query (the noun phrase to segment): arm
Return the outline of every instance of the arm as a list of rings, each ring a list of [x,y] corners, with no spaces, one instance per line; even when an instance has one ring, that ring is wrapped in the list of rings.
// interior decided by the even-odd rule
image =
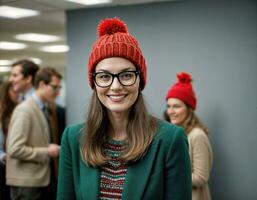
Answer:
[[[69,130],[69,128],[66,128],[63,134],[61,144],[61,150],[59,162],[59,168],[58,185],[57,196],[57,200],[71,200],[76,199],[74,188],[73,172],[72,159],[72,155],[68,136]]]
[[[49,158],[47,150],[48,148],[43,146],[41,147],[34,146],[30,145],[29,147],[28,142],[31,136],[31,129],[33,121],[32,120],[31,114],[28,113],[24,110],[22,110],[18,108],[14,112],[11,119],[9,130],[7,138],[7,153],[10,157],[21,160],[28,161],[40,162],[44,163],[49,161]]]
[[[208,138],[204,133],[201,134],[198,134],[192,137],[192,144],[192,182],[193,186],[197,187],[201,187],[202,186],[208,182],[211,166],[211,151],[210,144]]]
[[[166,160],[166,185],[165,192],[166,190],[165,199],[170,200],[170,199],[175,200],[191,200],[192,191],[191,176],[191,167],[189,155],[188,150],[188,145],[186,136],[183,130],[184,129],[178,128],[180,129],[176,129],[175,136],[173,141],[170,145],[168,154]]]

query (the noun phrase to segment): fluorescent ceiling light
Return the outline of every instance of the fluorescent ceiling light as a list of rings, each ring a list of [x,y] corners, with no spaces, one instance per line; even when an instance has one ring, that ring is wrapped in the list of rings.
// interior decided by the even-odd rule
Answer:
[[[39,65],[40,64],[42,63],[42,60],[38,58],[37,58],[32,57],[28,59]]]
[[[66,45],[53,45],[49,46],[45,46],[40,48],[41,51],[52,53],[60,53],[67,52],[69,49],[70,48]]]
[[[0,6],[0,17],[12,18],[13,19],[21,18],[26,17],[39,15],[39,12],[35,10],[31,10],[22,8],[19,8],[7,6]]]
[[[0,66],[0,73],[3,72],[7,72],[11,71],[11,67],[9,66]]]
[[[27,47],[27,45],[23,43],[18,43],[3,41],[1,41],[0,44],[0,49],[7,50],[16,50],[23,49]]]
[[[68,1],[80,4],[87,5],[104,4],[106,3],[110,3],[113,1],[111,0],[65,0]]]
[[[3,65],[7,66],[12,64],[12,61],[10,60],[0,60],[0,66]]]
[[[26,41],[38,42],[42,43],[47,42],[52,42],[60,40],[60,37],[52,35],[45,34],[31,33],[27,33],[23,34],[19,34],[15,36],[16,39]]]

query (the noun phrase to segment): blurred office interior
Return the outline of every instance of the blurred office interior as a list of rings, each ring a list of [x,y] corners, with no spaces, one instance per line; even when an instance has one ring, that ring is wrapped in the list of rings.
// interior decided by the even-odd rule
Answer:
[[[99,20],[108,17],[120,17],[129,25],[130,31],[139,40],[147,62],[148,72],[147,85],[143,93],[150,109],[153,114],[161,118],[166,105],[165,100],[166,91],[176,81],[175,74],[182,71],[187,71],[193,76],[195,89],[198,99],[197,113],[210,130],[210,139],[214,153],[214,163],[210,180],[210,187],[213,199],[222,200],[232,199],[236,200],[257,198],[257,180],[255,171],[257,167],[257,121],[257,81],[256,77],[257,73],[257,0],[251,0],[154,0],[128,0],[98,1],[98,4],[92,4],[88,1],[84,4],[69,0],[0,0],[0,80],[8,80],[11,63],[18,59],[25,58],[32,59],[43,67],[49,66],[54,67],[64,75],[62,97],[67,109],[67,125],[83,122],[86,108],[92,92],[87,79],[87,61],[93,41],[97,38],[95,30]],[[20,18],[3,16],[3,11],[8,10],[7,14],[20,12],[8,11],[10,7],[29,9],[32,15]],[[47,34],[39,39],[35,39],[41,34]]]

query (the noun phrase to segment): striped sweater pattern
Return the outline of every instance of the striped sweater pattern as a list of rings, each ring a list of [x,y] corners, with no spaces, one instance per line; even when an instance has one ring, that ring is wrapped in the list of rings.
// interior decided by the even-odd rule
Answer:
[[[100,192],[100,199],[103,200],[120,200],[122,197],[122,193],[126,175],[127,173],[127,165],[124,164],[119,161],[119,157],[126,147],[126,142],[122,141],[108,140],[104,148],[104,152],[106,156],[110,158],[109,162],[102,167],[101,168]]]

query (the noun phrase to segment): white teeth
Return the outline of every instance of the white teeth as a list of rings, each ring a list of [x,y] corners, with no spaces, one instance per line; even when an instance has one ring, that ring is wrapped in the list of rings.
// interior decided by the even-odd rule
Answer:
[[[115,100],[115,101],[123,99],[125,96],[126,95],[118,95],[120,96],[114,95],[116,96],[109,95],[110,99]]]

